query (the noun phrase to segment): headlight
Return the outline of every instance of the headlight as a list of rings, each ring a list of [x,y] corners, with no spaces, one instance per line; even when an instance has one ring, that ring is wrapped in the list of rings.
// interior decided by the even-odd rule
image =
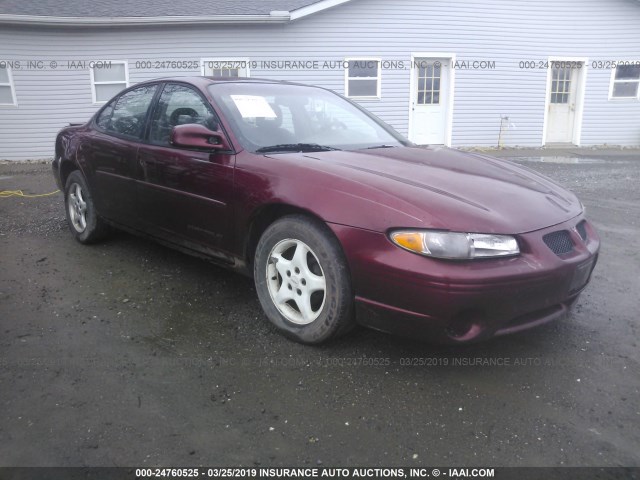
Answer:
[[[395,244],[412,252],[437,258],[450,259],[468,259],[494,257],[518,255],[520,251],[516,240],[513,236],[505,235],[432,231],[399,230],[391,232],[390,237]]]

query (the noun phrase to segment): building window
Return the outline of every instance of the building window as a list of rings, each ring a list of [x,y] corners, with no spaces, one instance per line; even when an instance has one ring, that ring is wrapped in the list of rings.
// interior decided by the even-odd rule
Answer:
[[[11,71],[8,65],[0,64],[0,106],[16,106],[17,104]]]
[[[90,72],[92,92],[92,98],[94,103],[103,103],[109,100],[121,91],[129,86],[128,66],[126,61],[102,61],[98,62],[94,62],[94,66],[90,68]]]
[[[421,64],[418,68],[418,79],[417,102],[418,105],[436,105],[440,104],[442,66],[440,61],[436,61],[434,62],[421,62]]]
[[[554,104],[565,104],[569,103],[570,93],[571,95],[571,90],[572,66],[554,66],[552,72],[551,97],[550,102]]]
[[[372,59],[362,58],[360,59],[345,59],[345,93],[348,98],[380,98],[381,82],[381,59]]]
[[[612,80],[611,85],[610,98],[617,98],[636,99],[640,97],[640,64],[636,64],[632,65],[617,65],[612,74]]]
[[[203,76],[218,77],[229,77],[233,78],[244,77],[249,77],[249,60],[245,58],[206,58],[201,60],[201,71]]]

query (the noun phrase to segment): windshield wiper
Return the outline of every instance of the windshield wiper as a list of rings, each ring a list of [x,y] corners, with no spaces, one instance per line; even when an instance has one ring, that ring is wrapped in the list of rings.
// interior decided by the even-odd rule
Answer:
[[[369,149],[390,148],[395,148],[398,146],[394,145],[382,144],[381,145],[377,145],[363,148],[361,148],[366,150]]]
[[[269,146],[262,147],[256,150],[256,153],[264,153],[284,151],[289,152],[319,151],[327,151],[340,150],[338,148],[311,143],[298,143],[294,144],[281,144]]]

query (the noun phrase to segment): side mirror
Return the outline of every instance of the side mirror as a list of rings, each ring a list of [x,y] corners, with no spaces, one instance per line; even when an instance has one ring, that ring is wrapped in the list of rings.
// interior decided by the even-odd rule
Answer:
[[[213,150],[229,150],[229,146],[225,137],[221,132],[213,131],[202,125],[198,124],[185,124],[176,126],[172,130],[170,140],[172,145],[183,147]]]

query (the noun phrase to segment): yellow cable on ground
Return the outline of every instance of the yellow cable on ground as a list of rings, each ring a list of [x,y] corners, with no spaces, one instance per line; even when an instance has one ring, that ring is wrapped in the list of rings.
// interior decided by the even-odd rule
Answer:
[[[0,191],[0,198],[5,198],[17,196],[19,197],[32,198],[42,197],[49,196],[53,195],[59,192],[61,190],[57,190],[52,192],[41,194],[26,194],[21,190],[6,190],[4,191]]]

